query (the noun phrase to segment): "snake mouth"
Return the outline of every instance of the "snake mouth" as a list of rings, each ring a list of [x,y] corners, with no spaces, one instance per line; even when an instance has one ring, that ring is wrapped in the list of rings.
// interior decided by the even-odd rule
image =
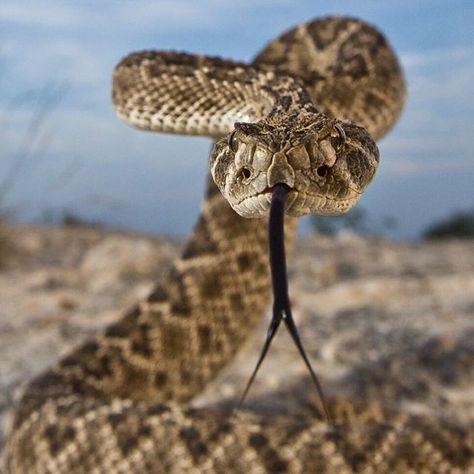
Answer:
[[[287,194],[289,192],[294,189],[293,188],[285,183],[279,183],[273,186],[268,186],[261,191],[262,192],[257,193],[257,197],[260,194],[264,194],[268,193],[272,194],[275,189],[276,186],[283,186],[285,189]]]
[[[242,217],[262,217],[268,214],[271,205],[273,193],[276,186],[267,186],[261,191],[255,194],[246,197],[232,206]],[[298,191],[295,189],[283,183],[279,183],[278,186],[284,186],[286,191],[285,212],[293,216],[293,204],[297,201]]]
[[[278,186],[282,186],[285,190],[286,197],[285,208],[285,213],[291,212],[292,206],[296,200],[298,192],[299,191],[285,183],[277,183],[276,185],[270,186],[265,187],[262,191],[254,195],[254,198],[262,202],[261,196],[263,196],[263,201],[265,209],[269,211],[274,190]]]
[[[291,217],[301,217],[307,215],[337,215],[347,212],[360,199],[360,194],[356,193],[345,198],[336,199],[323,194],[299,190],[295,188],[285,185],[287,188],[285,203],[285,213]],[[265,188],[260,192],[247,197],[236,203],[231,203],[231,205],[236,212],[243,217],[250,218],[260,218],[268,215],[271,205],[274,186],[265,187]]]

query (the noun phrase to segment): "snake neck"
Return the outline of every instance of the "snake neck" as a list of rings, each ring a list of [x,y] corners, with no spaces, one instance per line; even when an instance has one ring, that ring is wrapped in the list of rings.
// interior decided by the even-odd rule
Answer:
[[[266,119],[277,123],[281,123],[290,129],[292,122],[300,120],[299,117],[309,114],[318,114],[321,112],[311,97],[306,87],[297,80],[289,76],[279,74],[275,76],[273,71],[267,73],[271,78],[262,88],[271,96],[272,100],[271,108]]]
[[[140,302],[95,340],[90,341],[62,360],[58,365],[36,379],[25,394],[16,417],[17,425],[45,402],[54,398],[71,397],[101,399],[110,397],[139,400],[155,403],[172,399],[184,403],[199,392],[234,355],[248,335],[253,332],[268,304],[271,286],[267,247],[267,222],[261,219],[245,219],[237,215],[223,198],[210,179],[201,215],[180,259],[177,260],[164,280],[156,286],[146,299]],[[296,219],[288,219],[286,228],[287,243],[291,248],[296,228]]]

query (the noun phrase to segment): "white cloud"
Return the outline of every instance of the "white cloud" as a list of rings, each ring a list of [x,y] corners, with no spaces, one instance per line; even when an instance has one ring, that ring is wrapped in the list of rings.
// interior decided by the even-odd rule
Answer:
[[[467,118],[474,115],[474,102],[472,98],[472,85],[474,81],[474,46],[459,46],[448,48],[439,48],[421,52],[416,51],[406,52],[401,55],[406,73],[409,92],[407,104],[395,133],[387,138],[381,146],[383,152],[384,172],[393,176],[423,175],[453,171],[474,170],[474,160],[470,138],[474,135],[474,122]]]
[[[402,63],[406,72],[410,96],[410,100],[432,100],[449,99],[454,106],[457,100],[461,100],[463,104],[468,103],[472,105],[473,101],[465,101],[471,95],[472,85],[474,81],[474,46],[459,46],[422,51],[405,52],[401,54]]]
[[[442,161],[436,160],[428,160],[421,162],[397,156],[396,158],[391,159],[387,157],[381,163],[381,171],[384,175],[397,177],[416,176],[431,174],[448,173],[453,173],[464,171],[474,171],[474,161],[467,159],[447,159]]]
[[[92,26],[106,28],[107,22],[116,26],[125,25],[133,25],[137,28],[148,28],[153,27],[168,31],[185,27],[196,29],[220,27],[221,23],[219,19],[225,15],[226,8],[222,8],[222,2],[215,0],[202,0],[198,2],[191,0],[161,0],[154,2],[146,0],[122,1],[103,1],[94,5],[80,2],[63,2],[56,0],[45,0],[36,2],[14,1],[2,0],[0,7],[0,20],[20,25],[46,28],[55,30],[65,30],[85,28]],[[248,8],[253,2],[246,2]]]
[[[241,0],[233,4],[227,0],[161,0],[157,2],[150,2],[146,0],[139,1],[114,3],[114,10],[110,16],[116,21],[148,27],[171,28],[180,29],[191,26],[193,30],[202,29],[210,30],[219,29],[230,23],[235,23],[237,14],[242,15],[247,11],[266,5],[270,8],[279,5],[291,5],[293,0]]]
[[[474,47],[462,45],[459,45],[454,47],[441,48],[425,51],[416,51],[402,52],[400,55],[401,61],[405,68],[411,69],[448,63],[452,64],[453,62],[464,61],[470,58],[474,55]]]
[[[26,38],[20,38],[9,41],[7,48],[2,56],[2,61],[8,69],[7,73],[36,88],[46,82],[66,80],[78,85],[95,85],[103,79],[105,75],[110,76],[110,71],[105,70],[103,60],[93,49],[92,45],[66,37],[60,41],[45,36],[34,45]]]
[[[45,0],[33,2],[22,0],[2,0],[0,7],[0,21],[10,22],[19,25],[65,30],[91,27],[106,28],[107,24],[112,24],[116,26],[131,25],[138,29],[153,28],[162,31],[181,30],[186,27],[195,30],[221,29],[227,24],[235,21],[236,17],[233,11],[240,15],[263,6],[274,7],[278,5],[291,5],[293,0],[241,0],[237,3],[233,4],[225,0],[160,0],[156,1],[142,0],[104,0],[100,2],[64,2],[57,0]]]
[[[20,0],[16,2],[3,1],[0,5],[0,20],[7,22],[11,22],[20,26],[32,26],[50,28],[63,28],[78,27],[86,24],[90,18],[87,9],[81,8],[78,4],[53,1],[31,2],[25,2]]]
[[[471,157],[471,159],[474,163],[474,155],[472,152],[472,144],[468,138],[470,129],[456,128],[451,128],[450,123],[444,123],[447,129],[441,130],[443,123],[442,119],[436,128],[432,122],[426,121],[421,122],[407,113],[406,117],[403,124],[403,130],[390,136],[380,144],[380,148],[386,153],[395,154],[403,154],[420,155],[425,154],[425,156],[445,154],[449,156],[455,155]]]
[[[140,25],[141,28],[149,28],[151,25],[161,29],[181,29],[185,27],[192,27],[192,29],[212,28],[216,26],[217,19],[219,15],[219,9],[209,7],[214,2],[204,1],[194,1],[182,0],[178,1],[168,0],[164,0],[159,2],[120,2],[111,16],[113,21],[134,25]]]

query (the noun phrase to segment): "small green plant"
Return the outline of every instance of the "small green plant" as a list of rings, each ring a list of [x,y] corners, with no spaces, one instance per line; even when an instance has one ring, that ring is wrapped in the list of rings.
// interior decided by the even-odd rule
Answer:
[[[465,239],[474,238],[474,209],[466,211],[458,211],[448,217],[435,222],[428,227],[423,233],[423,238],[428,240],[454,238],[460,238]]]

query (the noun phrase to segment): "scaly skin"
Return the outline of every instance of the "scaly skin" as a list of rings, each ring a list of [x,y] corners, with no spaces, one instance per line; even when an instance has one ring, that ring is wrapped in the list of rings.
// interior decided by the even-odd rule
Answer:
[[[409,472],[473,472],[473,430],[458,423],[400,413],[384,413],[368,402],[357,408],[351,400],[329,401],[338,424],[330,426],[316,418],[297,419],[275,416],[269,418],[247,412],[232,416],[208,408],[189,410],[187,404],[233,356],[257,323],[267,304],[270,286],[266,249],[266,227],[260,219],[245,219],[237,215],[210,181],[200,219],[181,258],[174,265],[167,278],[148,297],[110,327],[31,382],[18,405],[6,452],[7,473],[168,473],[199,472],[220,473]],[[269,44],[250,66],[201,56],[157,52],[135,53],[120,63],[115,71],[113,97],[118,114],[130,124],[148,130],[222,137],[232,132],[237,121],[236,134],[217,141],[212,166],[215,179],[226,193],[235,185],[221,169],[220,159],[254,180],[248,195],[261,193],[274,182],[312,178],[319,187],[314,202],[321,213],[337,211],[321,201],[333,197],[355,200],[373,176],[378,155],[372,137],[378,139],[392,127],[404,103],[405,87],[398,61],[382,35],[366,23],[346,18],[328,18],[300,25]],[[303,140],[292,136],[300,125],[271,135],[289,140],[266,144],[266,130],[277,127],[299,102],[305,111],[296,114],[309,133]],[[321,166],[326,166],[326,180],[313,174]],[[290,235],[297,222],[289,224]],[[338,212],[354,203],[341,205]],[[353,413],[346,418],[337,413]],[[305,183],[294,188],[305,189]]]

